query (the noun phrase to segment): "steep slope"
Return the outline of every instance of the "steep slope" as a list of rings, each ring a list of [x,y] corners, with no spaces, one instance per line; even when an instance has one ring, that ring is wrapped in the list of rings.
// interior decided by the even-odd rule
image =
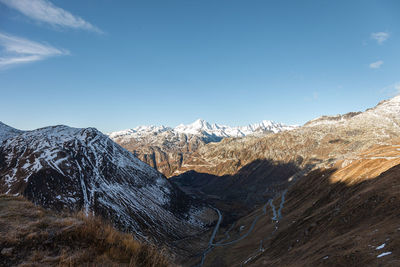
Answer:
[[[200,119],[189,125],[180,125],[174,128],[162,126],[142,126],[132,129],[110,133],[109,137],[125,148],[132,152],[140,159],[161,172],[168,177],[181,167],[182,162],[187,155],[195,151],[200,147],[211,142],[220,142],[223,138],[238,137],[242,137],[250,135],[257,136],[264,134],[290,130],[296,127],[268,121],[264,121],[260,123],[239,127],[233,127],[215,124],[212,124]]]
[[[78,214],[58,213],[41,208],[21,197],[6,196],[2,195],[0,199],[0,266],[150,266],[173,266],[169,262],[168,256],[148,245],[140,243],[134,239],[132,235],[119,232],[96,217],[88,217]]]
[[[168,181],[158,172],[141,161],[94,128],[80,129],[63,126],[53,126],[25,132],[7,139],[0,148],[0,193],[12,195],[24,195],[30,200],[47,208],[55,209],[82,210],[87,214],[93,213],[109,220],[120,229],[132,232],[143,239],[153,239],[162,244],[191,235],[202,230],[203,225],[201,216],[207,209],[197,204]]]
[[[207,255],[203,266],[400,266],[400,232],[399,228],[400,216],[399,210],[400,204],[400,146],[398,141],[393,141],[395,145],[377,146],[344,161],[339,161],[331,168],[316,169],[300,179],[286,191],[247,216],[219,231],[212,250]],[[199,256],[192,262],[199,262]]]
[[[5,124],[0,121],[0,144],[5,140],[8,138],[19,134],[23,132],[21,131],[11,127]]]

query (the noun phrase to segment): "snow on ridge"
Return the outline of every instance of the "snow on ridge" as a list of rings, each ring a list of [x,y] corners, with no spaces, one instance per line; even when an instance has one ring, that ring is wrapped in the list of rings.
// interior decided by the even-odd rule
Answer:
[[[160,235],[169,235],[168,229],[175,229],[171,235],[182,235],[187,230],[197,226],[183,220],[181,216],[193,216],[189,213],[180,215],[168,209],[175,190],[167,180],[157,171],[138,159],[134,155],[115,143],[111,139],[94,128],[74,128],[62,125],[57,125],[24,132],[16,136],[6,139],[2,147],[5,156],[6,172],[2,187],[7,194],[17,192],[19,183],[33,183],[38,180],[30,178],[44,170],[47,174],[51,169],[49,179],[43,178],[47,186],[39,190],[33,192],[38,202],[47,204],[58,203],[71,207],[80,204],[87,214],[97,209],[106,210],[108,215],[119,224],[130,227],[139,235],[144,235],[141,224],[147,224],[155,232],[160,230]],[[55,194],[51,197],[42,194],[47,189]],[[58,173],[62,177],[61,183],[55,178],[54,173]],[[136,214],[138,216],[132,219],[132,214]]]
[[[0,121],[0,143],[5,140],[11,137],[19,134],[23,132],[24,131],[19,130],[5,124]]]
[[[112,139],[121,137],[134,135],[139,137],[146,134],[151,133],[160,133],[169,130],[173,129],[172,128],[163,126],[159,126],[152,125],[148,126],[140,126],[130,129],[123,130],[109,133],[107,135]]]
[[[25,170],[38,171],[45,165],[50,165],[59,172],[63,174],[58,166],[64,159],[59,157],[71,146],[77,151],[82,147],[86,147],[87,151],[97,158],[101,159],[105,157],[116,166],[120,168],[133,168],[157,177],[159,173],[138,159],[131,153],[117,144],[113,142],[110,138],[94,128],[75,128],[62,125],[57,126],[51,126],[23,132],[15,137],[8,138],[4,143],[4,147],[23,147],[30,150],[37,156],[34,162],[26,162],[21,168]],[[10,158],[14,156],[12,153],[7,156]],[[111,148],[109,151],[105,148]]]
[[[291,130],[297,127],[274,122],[272,121],[264,120],[260,123],[250,124],[246,126],[239,126],[233,127],[214,123],[212,124],[202,119],[198,119],[189,125],[181,124],[175,127],[175,128],[163,126],[140,126],[135,128],[109,133],[108,136],[112,139],[120,138],[127,139],[134,138],[139,139],[145,136],[161,134],[161,133],[169,131],[176,135],[182,134],[191,135],[203,135],[214,136],[219,138],[232,137],[243,137],[249,135],[259,134],[267,132],[275,133],[287,130]]]
[[[400,94],[390,99],[379,102],[375,107],[367,109],[363,112],[351,112],[341,115],[341,114],[330,116],[322,116],[314,119],[307,122],[304,126],[308,127],[312,127],[322,125],[364,125],[368,123],[372,126],[378,125],[384,123],[391,126],[397,130],[400,128]]]

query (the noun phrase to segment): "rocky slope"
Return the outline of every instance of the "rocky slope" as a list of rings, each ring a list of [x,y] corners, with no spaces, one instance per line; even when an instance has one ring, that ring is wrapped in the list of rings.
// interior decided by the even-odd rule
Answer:
[[[195,203],[193,199],[187,196],[158,172],[115,143],[106,136],[93,128],[81,129],[64,126],[54,126],[20,133],[5,140],[0,148],[0,193],[11,195],[23,195],[35,203],[51,209],[84,210],[85,213],[98,215],[110,221],[121,230],[133,232],[142,239],[150,239],[165,244],[171,240],[175,240],[183,238],[203,230],[203,225],[202,217],[207,208]]]
[[[218,142],[225,138],[234,138],[248,136],[258,136],[269,133],[274,133],[292,129],[296,127],[268,121],[263,121],[259,123],[246,126],[236,127],[214,124],[212,124],[200,119],[189,125],[180,125],[174,128],[162,126],[142,126],[132,129],[110,133],[109,137],[119,144],[135,154],[140,159],[161,172],[168,177],[175,173],[181,166],[184,159],[189,154],[195,151],[200,147],[211,142]]]
[[[330,168],[323,168],[316,169],[300,179],[271,202],[266,201],[260,208],[230,225],[220,228],[212,246],[204,261],[204,266],[399,266],[400,262],[399,242],[400,238],[399,220],[400,192],[400,146],[398,141],[393,140],[391,145],[375,146],[368,150],[338,162]],[[193,258],[192,264],[200,262],[200,256]]]

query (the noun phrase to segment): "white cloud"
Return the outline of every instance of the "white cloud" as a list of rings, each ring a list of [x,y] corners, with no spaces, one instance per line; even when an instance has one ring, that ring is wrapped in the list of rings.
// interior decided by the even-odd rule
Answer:
[[[383,44],[390,36],[391,35],[387,32],[378,32],[374,33],[371,33],[371,38],[377,41],[379,45],[380,44]]]
[[[22,38],[10,35],[0,32],[0,46],[2,49],[0,52],[0,68],[14,65],[19,64],[32,62],[41,60],[45,59],[49,57],[60,55],[66,55],[70,53],[65,50],[61,50],[46,44],[42,44],[35,42]]]
[[[395,96],[400,94],[400,81],[392,84],[381,89],[380,92],[385,94],[391,97]]]
[[[68,27],[78,29],[83,29],[96,32],[98,33],[102,33],[102,31],[93,25],[81,18],[73,15],[69,12],[52,4],[49,0],[0,0],[0,2],[12,8],[17,10],[32,19],[43,22],[48,23],[54,26]]]
[[[381,67],[381,66],[384,62],[381,60],[374,62],[369,64],[369,67],[373,69],[377,69]]]

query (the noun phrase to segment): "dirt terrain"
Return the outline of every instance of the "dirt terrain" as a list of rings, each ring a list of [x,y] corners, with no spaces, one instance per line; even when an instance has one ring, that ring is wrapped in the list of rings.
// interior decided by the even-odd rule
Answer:
[[[377,146],[357,155],[354,158],[339,162],[331,168],[323,168],[313,171],[298,181],[285,192],[277,197],[270,203],[266,202],[263,206],[232,224],[219,229],[213,247],[204,260],[204,266],[371,266],[400,266],[400,216],[398,211],[400,207],[400,145]],[[200,261],[198,257],[192,259],[193,263]]]

